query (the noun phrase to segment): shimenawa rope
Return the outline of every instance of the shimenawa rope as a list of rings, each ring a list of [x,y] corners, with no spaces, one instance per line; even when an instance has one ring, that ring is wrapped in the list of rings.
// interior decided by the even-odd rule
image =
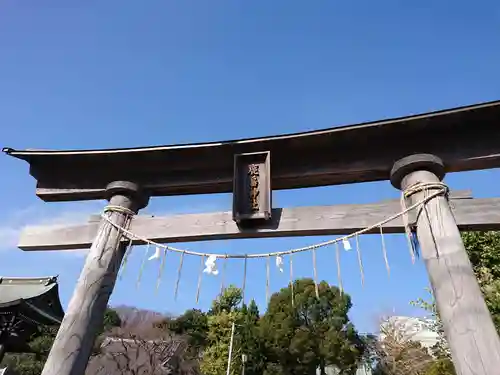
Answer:
[[[104,219],[121,232],[132,241],[136,240],[148,244],[162,248],[170,251],[193,256],[207,257],[211,255],[217,258],[263,258],[275,256],[291,255],[295,253],[304,252],[334,244],[343,241],[347,241],[352,238],[356,238],[361,235],[372,231],[377,228],[381,228],[384,225],[400,217],[402,218],[406,231],[411,233],[409,226],[407,214],[418,207],[420,212],[428,201],[440,195],[447,195],[449,191],[448,187],[443,183],[437,182],[435,183],[417,183],[411,186],[403,192],[401,200],[402,211],[366,228],[342,237],[327,241],[299,248],[275,252],[252,254],[231,254],[205,253],[182,249],[177,248],[155,242],[143,237],[136,235],[129,230],[116,224],[106,215],[101,215]],[[407,207],[406,204],[406,199],[419,192],[433,190],[438,190],[427,196],[421,200]],[[108,206],[103,210],[106,212],[111,211],[129,214],[135,214],[134,212],[119,206]],[[413,258],[415,253],[413,246],[411,253]]]

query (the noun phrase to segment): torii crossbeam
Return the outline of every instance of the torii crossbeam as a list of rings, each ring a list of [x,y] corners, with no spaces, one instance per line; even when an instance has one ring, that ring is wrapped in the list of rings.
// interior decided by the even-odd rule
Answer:
[[[333,235],[346,235],[371,226],[385,218],[393,215],[401,210],[400,201],[386,201],[373,204],[351,204],[328,206],[281,208],[273,209],[271,220],[255,228],[241,228],[234,222],[230,211],[224,212],[162,216],[139,215],[133,218],[129,229],[139,237],[148,239],[157,243],[169,243],[232,239]],[[69,226],[38,226],[25,228],[21,234],[18,247],[24,251],[47,250],[72,250],[90,248],[98,232],[101,216],[96,214],[88,223]],[[450,196],[452,210],[459,229],[465,231],[477,231],[500,230],[500,198],[473,199],[469,191],[452,192]],[[406,233],[402,220],[399,218],[384,226],[384,233]],[[136,245],[144,244],[135,237],[131,244]],[[379,233],[375,230],[370,233]]]

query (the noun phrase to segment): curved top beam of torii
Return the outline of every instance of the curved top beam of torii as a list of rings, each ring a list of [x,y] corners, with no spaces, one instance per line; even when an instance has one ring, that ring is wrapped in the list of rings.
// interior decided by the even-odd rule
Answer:
[[[98,199],[104,198],[107,183],[118,180],[127,180],[137,182],[153,196],[217,193],[231,192],[233,188],[233,163],[235,154],[267,151],[271,151],[272,189],[297,188],[382,180],[386,180],[395,161],[402,157],[415,153],[429,153],[439,156],[445,163],[447,171],[451,172],[500,167],[500,101],[490,102],[424,114],[295,134],[219,142],[122,149],[67,151],[16,150],[9,148],[2,149],[6,154],[27,161],[30,165],[30,172],[37,180],[37,195],[45,201],[64,201]]]

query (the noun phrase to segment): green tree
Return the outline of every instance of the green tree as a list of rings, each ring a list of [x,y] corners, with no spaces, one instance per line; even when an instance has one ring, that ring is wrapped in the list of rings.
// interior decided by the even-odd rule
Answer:
[[[302,375],[315,374],[318,367],[324,375],[327,366],[335,366],[344,374],[354,374],[364,354],[364,344],[347,315],[352,305],[349,295],[340,293],[338,288],[322,281],[318,286],[319,299],[316,295],[316,287],[314,281],[310,279],[295,280],[293,287],[294,294],[292,303],[292,289],[288,287],[273,295],[269,303],[267,311],[260,321],[260,328],[261,336],[265,341],[266,353],[269,364],[266,370],[266,374],[284,373],[292,375],[298,374]]]
[[[249,305],[242,304],[242,290],[230,285],[213,303],[207,315],[206,344],[200,365],[201,372],[205,375],[217,375],[226,373],[229,356],[229,351],[233,322],[235,326],[231,364],[231,374],[240,374],[242,369],[242,355],[246,354],[247,360],[245,370],[246,375],[262,375],[264,364],[264,356],[258,330],[259,316],[259,308],[253,299]]]
[[[17,372],[23,375],[39,375],[42,371],[47,357],[49,353],[58,330],[58,326],[39,326],[31,337],[28,343],[29,346],[32,351],[31,353],[7,353],[2,364],[8,367],[15,368]]]
[[[233,323],[238,324],[241,320],[241,311],[229,311],[223,310],[218,314],[212,315],[208,317],[208,333],[207,338],[208,344],[205,349],[200,365],[201,372],[205,375],[219,375],[224,374],[228,363],[230,342],[231,332]],[[231,364],[231,375],[236,375],[241,373],[241,350],[237,345],[233,345],[232,359]]]
[[[437,358],[431,363],[425,373],[425,375],[455,375],[455,369],[453,364],[451,360],[447,358]]]
[[[236,307],[241,304],[243,294],[241,289],[232,285],[223,290],[221,295],[212,302],[211,308],[208,312],[208,315],[216,315],[224,311],[229,312],[238,308]]]
[[[242,316],[240,325],[238,328],[238,335],[236,335],[236,341],[241,349],[242,354],[246,355],[247,359],[245,366],[245,375],[262,375],[265,367],[266,357],[265,353],[264,342],[260,336],[259,327],[260,316],[258,307],[254,299],[247,305],[243,305],[241,310]]]
[[[488,231],[490,232],[466,232],[462,233],[462,239],[482,292],[491,315],[498,332],[500,332],[500,232]],[[431,295],[430,300],[419,299],[413,303],[431,312],[437,323],[438,332],[444,337],[442,329],[442,325],[438,315],[432,291],[428,290]]]
[[[239,325],[244,321],[244,314],[238,307],[242,299],[242,290],[233,286],[230,286],[222,292],[220,296],[214,300],[208,314],[208,321],[207,342],[200,365],[201,372],[205,375],[219,375],[225,373],[229,356],[229,350],[231,338],[232,324]],[[231,372],[232,375],[240,374],[241,368],[241,345],[233,343],[233,350]]]
[[[466,232],[462,233],[462,238],[479,284],[484,296],[485,300],[498,332],[500,332],[500,232],[488,231],[490,232]]]
[[[204,374],[208,375],[225,373],[227,364],[232,324],[237,324],[238,331],[234,339],[233,350],[232,373],[237,374],[241,369],[241,355],[243,351],[253,358],[261,358],[254,355],[253,351],[258,348],[255,330],[259,317],[259,312],[257,306],[253,300],[248,307],[244,305],[239,309],[242,299],[242,290],[234,286],[230,286],[224,290],[220,296],[213,301],[211,307],[207,313],[194,309],[188,310],[182,315],[174,319],[170,318],[164,320],[158,324],[163,329],[187,338],[188,350],[186,357],[192,360],[199,360],[201,369]],[[248,367],[247,375],[254,375],[254,360]]]
[[[462,239],[472,265],[479,284],[497,331],[500,332],[500,232],[488,231],[490,232],[466,232],[462,233]],[[434,321],[433,331],[437,333],[439,338],[437,343],[432,349],[436,360],[427,374],[428,375],[441,374],[439,375],[455,374],[447,341],[445,337],[441,320],[438,313],[432,291],[428,288],[431,297],[427,300],[420,298],[411,304],[418,306],[431,313]]]
[[[197,309],[189,309],[182,315],[174,319],[168,318],[157,324],[162,329],[187,338],[188,348],[186,354],[186,359],[194,360],[199,358],[206,345],[208,329],[208,319],[207,314]]]
[[[103,322],[100,330],[99,331],[99,335],[100,335],[110,330],[115,327],[121,327],[122,323],[122,322],[118,313],[113,309],[109,307],[108,307],[105,312]]]

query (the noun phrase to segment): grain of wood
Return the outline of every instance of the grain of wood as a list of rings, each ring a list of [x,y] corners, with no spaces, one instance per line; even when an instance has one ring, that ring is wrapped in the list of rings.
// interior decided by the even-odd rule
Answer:
[[[144,238],[160,243],[172,243],[211,240],[300,236],[335,235],[349,234],[372,225],[402,210],[399,201],[390,201],[384,203],[360,205],[341,205],[274,209],[271,222],[256,229],[240,229],[233,221],[231,212],[179,215],[162,217],[138,216],[133,219],[131,226],[132,232]],[[18,247],[25,251],[42,250],[63,250],[82,249],[90,247],[99,227],[97,221],[84,224],[65,227],[28,227],[22,230]],[[488,198],[484,199],[451,199],[452,211],[461,230],[500,230],[500,198]],[[404,233],[403,223],[400,218],[384,225],[384,233]],[[133,241],[135,245],[141,244],[140,241]],[[373,233],[379,233],[377,228]]]
[[[461,215],[454,215],[445,197],[439,196],[428,202],[426,209],[419,216],[417,223],[417,235],[421,251],[429,276],[440,316],[443,322],[445,333],[449,343],[457,375],[486,375],[497,374],[500,368],[500,341],[475,276],[455,221]],[[419,171],[408,174],[402,181],[402,190],[419,182],[428,183],[440,182],[438,178],[433,173],[426,171]],[[476,217],[480,217],[484,214],[478,206],[474,207],[470,206],[467,210],[472,212]],[[420,192],[411,197],[412,202],[416,202],[424,198],[425,192]],[[462,201],[457,201],[453,203],[458,207]]]
[[[387,180],[394,161],[413,152],[417,143],[420,152],[438,155],[445,163],[447,172],[453,172],[500,167],[500,133],[498,129],[498,120],[500,113],[500,101],[430,113],[296,134],[200,144],[104,150],[70,151],[18,151],[7,148],[3,150],[8,154],[27,161],[30,165],[30,172],[37,180],[37,195],[47,201],[67,201],[105,198],[105,187],[109,182],[126,177],[137,182],[153,196],[162,196],[232,192],[234,168],[233,157],[237,154],[269,151],[272,156],[272,170],[271,183],[273,190],[297,188]],[[376,147],[390,142],[391,147]],[[430,128],[434,137],[427,136]]]
[[[117,274],[123,258],[126,246],[121,241],[122,233],[104,219],[99,226],[99,231],[88,255],[76,287],[41,375],[84,375],[97,333],[102,324],[105,311],[116,281]],[[116,195],[110,199],[110,204],[134,210],[136,204],[128,197],[121,195]],[[126,225],[128,215],[118,212],[108,212],[110,221],[120,226]]]

